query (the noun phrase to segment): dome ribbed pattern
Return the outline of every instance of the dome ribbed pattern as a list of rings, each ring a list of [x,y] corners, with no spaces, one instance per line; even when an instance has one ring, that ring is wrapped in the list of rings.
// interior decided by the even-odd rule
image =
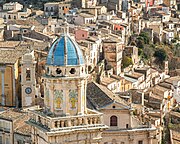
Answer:
[[[70,37],[68,34],[62,34],[52,45],[49,52],[47,57],[47,61],[46,64],[56,66],[65,66],[70,65],[74,66],[76,65],[80,65],[84,64],[84,60],[82,52],[77,43],[72,39]]]

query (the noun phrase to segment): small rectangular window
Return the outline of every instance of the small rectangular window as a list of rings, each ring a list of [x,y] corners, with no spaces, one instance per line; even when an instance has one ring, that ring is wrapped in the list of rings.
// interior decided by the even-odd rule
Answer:
[[[51,7],[51,11],[53,11],[53,7]]]
[[[143,144],[143,141],[141,140],[137,142],[139,143],[137,144]]]
[[[31,73],[30,75],[30,69],[28,67],[26,70],[26,81],[30,81],[31,79],[31,75],[30,77]]]

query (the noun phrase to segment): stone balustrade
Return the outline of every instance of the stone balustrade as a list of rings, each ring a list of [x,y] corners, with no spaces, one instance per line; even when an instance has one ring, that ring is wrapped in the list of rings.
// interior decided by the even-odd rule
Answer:
[[[57,129],[65,129],[71,127],[71,128],[73,127],[90,126],[97,126],[102,124],[103,123],[102,121],[103,115],[100,113],[94,113],[83,115],[72,116],[60,117],[52,117],[41,115],[35,112],[30,112],[30,118],[31,116],[30,122],[37,124],[47,129],[52,129],[50,130]]]

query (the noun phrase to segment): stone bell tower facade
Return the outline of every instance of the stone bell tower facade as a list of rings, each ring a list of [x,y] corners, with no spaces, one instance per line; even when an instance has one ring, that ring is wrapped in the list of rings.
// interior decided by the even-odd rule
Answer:
[[[44,99],[45,107],[47,111],[59,116],[63,116],[76,115],[85,114],[86,112],[86,91],[85,91],[87,83],[87,76],[85,71],[85,67],[83,57],[79,48],[77,50],[75,47],[73,40],[67,35],[62,35],[60,40],[58,40],[53,44],[58,46],[58,45],[62,47],[62,45],[59,45],[61,41],[63,41],[64,47],[63,60],[55,62],[57,61],[55,60],[60,60],[62,56],[56,56],[56,54],[52,55],[54,54],[49,53],[47,60],[46,71],[46,76],[44,77],[45,89],[45,95]],[[59,52],[58,47],[53,50],[54,53]]]
[[[86,90],[87,81],[84,68],[86,67],[82,66],[77,67],[73,66],[74,67],[65,67],[67,68],[61,67],[46,67],[47,74],[55,76],[55,77],[50,79],[46,77],[44,78],[45,86],[45,94],[44,101],[47,112],[50,112],[56,115],[63,116],[73,115],[84,114],[86,113],[86,93],[85,88]],[[55,78],[59,76],[58,75],[63,75],[64,74],[69,75],[69,77],[65,77],[59,78],[58,80]],[[70,73],[74,70],[75,74]],[[79,72],[81,75],[83,76],[79,76]],[[59,70],[60,71],[62,72],[59,74]]]
[[[36,63],[34,55],[34,51],[30,52],[32,53],[28,53],[23,56],[21,62],[21,99],[22,107],[24,107],[31,106],[35,104],[35,92],[36,84],[35,73],[35,69]]]
[[[50,143],[65,144],[80,144],[78,143],[87,144],[95,144],[100,143],[102,131],[107,128],[103,123],[103,114],[86,108],[86,96],[87,76],[85,68],[84,58],[80,49],[78,45],[70,36],[66,30],[54,43],[53,43],[48,54],[45,68],[46,72],[44,76],[44,86],[45,90],[44,99],[45,108],[30,112],[31,118],[28,122],[32,127],[32,139],[33,143],[41,143],[46,144]]]

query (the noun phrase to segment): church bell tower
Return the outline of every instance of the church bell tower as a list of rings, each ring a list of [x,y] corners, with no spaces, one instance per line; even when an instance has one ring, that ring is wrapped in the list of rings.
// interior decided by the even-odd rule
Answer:
[[[34,55],[34,51],[30,52],[32,53],[28,53],[23,56],[21,62],[21,93],[22,107],[24,107],[31,106],[35,104],[35,89],[36,85],[35,72],[35,67],[36,63]]]
[[[53,44],[51,48],[47,58],[47,62],[45,67],[46,71],[46,75],[44,78],[45,86],[45,96],[44,101],[46,110],[56,115],[62,115],[66,116],[71,115],[77,115],[86,113],[86,91],[85,91],[87,83],[87,75],[85,71],[85,66],[83,56],[81,51],[77,45],[77,43],[70,37],[68,33],[64,33]]]
[[[32,131],[32,139],[34,144],[40,143],[47,144],[51,143],[66,144],[75,144],[79,143],[84,144],[98,144],[102,139],[101,135],[103,130],[107,128],[103,123],[103,114],[86,108],[86,97],[87,75],[85,69],[85,64],[83,55],[81,49],[71,36],[69,35],[67,27],[64,32],[58,39],[54,41],[49,51],[45,67],[44,84],[44,102],[45,106],[44,109],[39,109],[35,111],[30,112],[31,119],[27,122],[31,125]],[[67,23],[64,24],[67,26]]]

